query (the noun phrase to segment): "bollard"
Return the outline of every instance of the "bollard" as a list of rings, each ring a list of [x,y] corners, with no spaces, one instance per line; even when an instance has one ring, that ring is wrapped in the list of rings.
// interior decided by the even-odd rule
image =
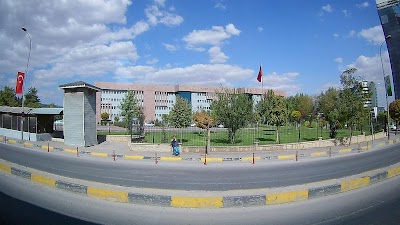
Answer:
[[[79,155],[78,146],[76,149],[77,153],[77,157],[81,157]]]
[[[157,151],[155,154],[155,164],[159,164],[158,163]]]
[[[369,150],[368,149],[369,145],[368,147],[369,143],[367,140],[367,149],[365,150]]]
[[[253,153],[252,164],[256,164],[255,163],[254,151]]]
[[[113,160],[116,161],[116,157],[115,150],[113,150]]]
[[[330,146],[329,152],[329,156],[331,159],[332,152],[332,148]]]
[[[296,161],[298,161],[298,150],[296,150]]]
[[[4,142],[7,143],[7,137],[5,135],[4,140]]]
[[[49,144],[48,142],[47,149],[49,153]]]
[[[207,155],[206,153],[205,156],[204,165],[207,165],[207,157],[206,159]]]

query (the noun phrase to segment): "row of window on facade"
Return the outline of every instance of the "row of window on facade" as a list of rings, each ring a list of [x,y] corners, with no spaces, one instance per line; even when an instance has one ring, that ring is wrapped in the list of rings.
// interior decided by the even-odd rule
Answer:
[[[103,90],[102,93],[105,94],[126,94],[127,92],[128,91],[123,91],[107,90]],[[136,95],[143,94],[143,91],[134,91],[132,92]]]

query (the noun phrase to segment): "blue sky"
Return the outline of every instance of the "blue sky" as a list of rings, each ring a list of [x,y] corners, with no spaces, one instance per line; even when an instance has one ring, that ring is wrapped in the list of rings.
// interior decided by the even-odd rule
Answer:
[[[289,96],[300,92],[316,96],[331,86],[340,88],[340,73],[348,67],[357,67],[357,74],[364,79],[378,83],[379,106],[385,105],[380,53],[380,46],[384,38],[377,11],[375,0],[336,0],[328,1],[305,0],[281,1],[259,0],[137,0],[90,1],[84,0],[54,1],[32,0],[0,0],[0,87],[6,85],[15,87],[17,71],[25,71],[30,40],[21,27],[26,27],[32,38],[32,46],[29,71],[25,83],[25,89],[36,86],[41,102],[62,105],[63,93],[57,86],[81,80],[93,84],[97,81],[169,84],[187,84],[236,87],[262,87],[256,79],[261,62],[263,69],[263,87],[285,91]],[[382,53],[385,73],[391,72],[385,44]]]

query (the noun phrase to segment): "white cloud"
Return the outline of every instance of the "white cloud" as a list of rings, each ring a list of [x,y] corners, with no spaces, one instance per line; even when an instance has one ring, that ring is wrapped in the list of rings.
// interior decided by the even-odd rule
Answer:
[[[338,38],[339,36],[339,34],[335,33],[333,35],[334,38]]]
[[[257,29],[260,33],[261,32],[263,31],[263,27],[257,27]]]
[[[361,37],[365,39],[369,42],[375,45],[380,45],[385,39],[385,37],[381,26],[379,25],[376,26],[371,28],[361,30],[358,34]]]
[[[369,6],[369,2],[364,2],[360,4],[356,4],[357,7],[360,8],[367,8]]]
[[[352,14],[347,10],[342,10],[343,13],[345,17],[349,16]]]
[[[198,85],[220,86],[221,84],[225,86],[232,86],[235,84],[242,84],[243,81],[250,79],[253,75],[255,71],[237,66],[222,64],[195,64],[187,67],[171,67],[171,65],[167,65],[163,68],[156,69],[156,68],[148,66],[145,67],[141,66],[132,66],[118,69],[114,78],[115,80],[132,81],[133,78],[136,82],[150,83],[160,83],[171,84],[171,85],[180,83]]]
[[[214,6],[214,8],[216,8],[222,10],[226,10],[226,5],[221,2],[217,2]]]
[[[150,65],[154,65],[154,64],[158,63],[159,60],[155,58],[149,60],[148,61],[147,59],[146,64]]]
[[[241,31],[236,28],[233,24],[228,24],[225,28],[221,26],[212,26],[212,28],[208,30],[194,30],[182,39],[187,43],[188,46],[205,45],[212,45],[214,46],[219,45],[224,41],[229,38],[233,35],[239,35]]]
[[[355,36],[357,32],[353,30],[349,31],[349,32],[346,37],[351,38],[349,37],[354,37]]]
[[[216,46],[212,47],[211,47],[208,52],[210,56],[210,63],[225,63],[229,58],[222,52],[220,47]]]
[[[339,57],[334,60],[334,61],[338,63],[343,63],[343,58]]]
[[[293,95],[295,95],[301,88],[301,86],[295,82],[295,79],[299,76],[299,72],[278,73],[274,72],[270,74],[263,75],[263,84],[265,88],[270,89],[284,91],[286,92],[288,96]],[[257,75],[254,75],[254,79],[253,77],[254,82],[258,83],[259,82],[255,79]]]
[[[145,9],[145,13],[147,17],[150,24],[154,26],[159,24],[157,23],[159,23],[163,24],[167,26],[176,26],[180,25],[183,21],[183,17],[173,13],[171,13],[163,9],[165,6],[165,1],[156,1],[157,4],[149,6]]]
[[[226,25],[225,29],[228,34],[232,35],[236,35],[236,36],[240,35],[241,31],[234,26],[234,25],[230,23],[231,24]]]
[[[173,52],[173,51],[177,51],[178,48],[175,46],[171,44],[163,43],[164,46],[166,50]]]
[[[333,11],[333,7],[329,4],[328,4],[324,6],[322,6],[322,10],[329,13]]]

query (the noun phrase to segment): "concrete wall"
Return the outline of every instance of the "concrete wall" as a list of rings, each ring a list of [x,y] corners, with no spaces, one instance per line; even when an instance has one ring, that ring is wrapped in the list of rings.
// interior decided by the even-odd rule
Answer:
[[[23,138],[25,139],[23,140],[34,141],[48,141],[52,140],[52,135],[49,133],[40,133],[40,134],[24,132]],[[20,140],[21,138],[21,131],[12,130],[10,129],[0,128],[0,136],[5,136],[8,138],[10,138]]]

